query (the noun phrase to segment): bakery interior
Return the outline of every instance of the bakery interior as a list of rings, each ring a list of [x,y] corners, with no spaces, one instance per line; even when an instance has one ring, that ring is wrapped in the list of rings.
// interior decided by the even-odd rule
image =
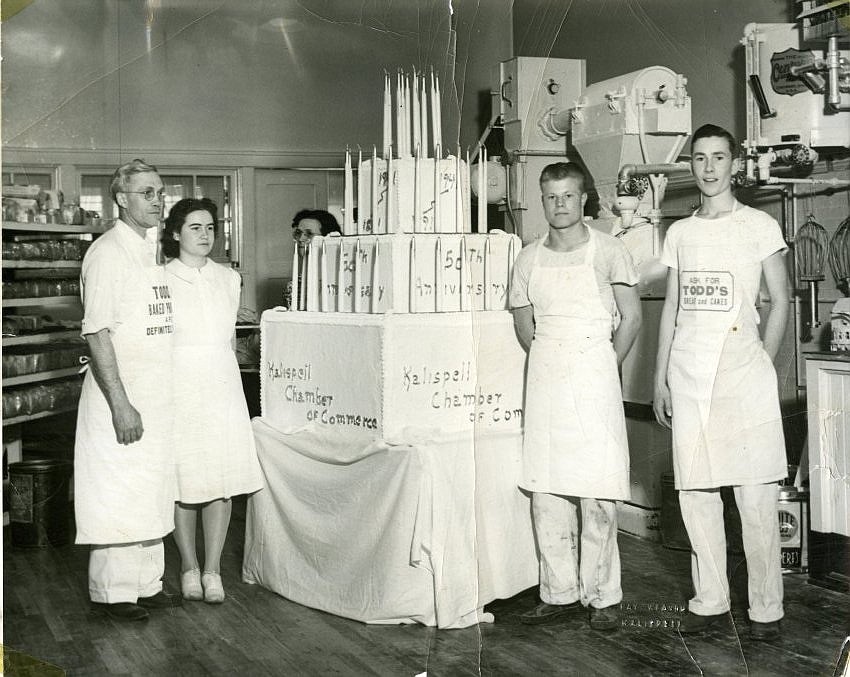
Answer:
[[[829,674],[848,667],[850,608],[850,129],[848,58],[850,1],[792,0],[394,0],[264,0],[232,4],[216,0],[20,0],[2,5],[3,353],[3,651],[6,674],[20,674],[606,674]],[[293,271],[300,261],[290,224],[299,209],[325,209],[336,216],[345,236],[357,235],[369,195],[351,184],[363,158],[387,157],[387,86],[391,106],[397,82],[438,85],[441,155],[470,162],[463,208],[474,233],[510,233],[525,245],[546,233],[536,185],[543,165],[565,159],[582,161],[595,182],[585,214],[599,230],[619,231],[638,264],[644,324],[622,372],[634,500],[618,505],[624,594],[620,632],[603,636],[578,622],[530,628],[515,621],[535,600],[537,573],[529,511],[509,471],[517,446],[489,431],[445,443],[402,446],[397,466],[363,466],[356,492],[339,474],[340,513],[321,516],[333,525],[325,556],[308,574],[291,550],[326,522],[306,510],[295,527],[285,522],[298,467],[282,463],[273,425],[280,393],[268,367],[277,357],[299,367],[312,357],[274,334],[288,284],[302,285],[304,317],[328,311],[328,299]],[[239,272],[243,287],[235,335],[243,384],[269,484],[254,497],[236,499],[223,561],[230,596],[223,606],[189,605],[133,629],[90,614],[85,583],[87,546],[74,545],[69,476],[49,518],[62,523],[54,540],[17,518],[10,466],[23,461],[72,462],[81,359],[79,270],[85,250],[118,216],[108,190],[113,168],[137,156],[157,166],[166,189],[166,207],[185,197],[209,197],[219,205],[219,235],[212,257]],[[767,646],[725,630],[687,641],[674,629],[691,593],[688,548],[672,485],[671,436],[653,419],[651,382],[663,288],[656,260],[666,226],[692,212],[699,198],[688,168],[688,134],[706,121],[728,128],[744,145],[748,162],[738,182],[738,199],[777,218],[786,236],[792,310],[777,364],[789,473],[779,494],[786,612],[781,641]],[[367,334],[388,312],[353,303],[343,324],[362,345],[340,341],[337,367],[355,395],[373,347]],[[640,128],[585,134],[581,124],[601,111],[616,118],[634,92],[661,78],[667,89],[637,114]],[[398,568],[389,556],[420,536],[423,483],[429,483],[430,547]],[[733,615],[746,613],[746,575],[742,549],[729,539]],[[415,353],[468,331],[469,318],[421,330],[418,340],[403,344]],[[458,308],[406,308],[395,317],[414,333],[419,312],[464,311],[462,296]],[[776,71],[809,50],[817,57],[784,80]],[[178,580],[175,545],[166,537],[166,583]],[[343,466],[352,438],[329,436],[340,456],[322,469]],[[396,491],[394,504],[378,506],[372,495]],[[286,448],[311,456],[312,438]],[[735,512],[729,508],[726,534],[735,532]],[[352,573],[352,551],[366,564]],[[626,183],[637,200],[621,201]],[[506,308],[482,302],[485,314]]]

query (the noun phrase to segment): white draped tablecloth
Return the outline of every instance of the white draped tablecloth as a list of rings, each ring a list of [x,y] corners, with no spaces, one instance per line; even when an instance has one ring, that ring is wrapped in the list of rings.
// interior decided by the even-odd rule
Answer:
[[[252,421],[266,486],[248,500],[243,580],[258,583],[297,603],[368,623],[419,623],[454,629],[493,619],[481,609],[490,601],[511,596],[538,583],[538,569],[531,524],[530,499],[516,487],[521,467],[521,434],[517,432],[455,435],[439,439],[410,439],[395,445],[327,427],[283,433],[257,418]]]

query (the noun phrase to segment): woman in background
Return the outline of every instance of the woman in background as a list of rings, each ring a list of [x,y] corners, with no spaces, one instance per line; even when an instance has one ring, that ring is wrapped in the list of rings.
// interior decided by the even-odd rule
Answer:
[[[184,599],[221,603],[225,596],[220,573],[220,559],[231,516],[231,497],[259,490],[263,486],[237,361],[232,346],[240,292],[240,277],[236,272],[208,258],[215,239],[217,207],[210,199],[182,199],[172,207],[166,220],[162,240],[164,253],[171,259],[166,267],[172,297],[175,327],[173,357],[174,379],[175,448],[178,485],[174,537],[181,556],[181,586]],[[196,552],[196,526],[199,512],[202,516],[204,540],[203,575]]]
[[[295,214],[292,223],[292,235],[297,247],[299,263],[303,261],[309,243],[316,235],[329,236],[341,236],[341,230],[339,224],[333,214],[325,210],[311,209],[302,209]],[[288,308],[292,308],[292,280],[287,283],[284,293],[284,305]],[[299,270],[299,284],[298,289],[302,289]]]

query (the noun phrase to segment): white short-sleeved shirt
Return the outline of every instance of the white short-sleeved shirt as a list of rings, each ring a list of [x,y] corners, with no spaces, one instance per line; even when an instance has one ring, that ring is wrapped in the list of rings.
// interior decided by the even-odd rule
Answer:
[[[616,311],[616,306],[611,285],[618,284],[632,286],[638,283],[639,279],[631,254],[622,242],[609,234],[596,231],[596,250],[593,262],[600,295],[605,307],[614,315]],[[567,252],[556,252],[545,246],[546,236],[527,245],[520,251],[514,266],[509,301],[510,308],[520,308],[531,304],[528,294],[528,284],[535,257],[535,249],[538,249],[537,265],[543,267],[567,267],[581,264],[586,253],[587,244],[573,251]]]

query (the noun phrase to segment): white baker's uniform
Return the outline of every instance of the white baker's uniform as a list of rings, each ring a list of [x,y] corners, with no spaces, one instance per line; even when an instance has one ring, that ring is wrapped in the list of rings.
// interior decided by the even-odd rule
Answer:
[[[239,304],[241,280],[237,272],[210,259],[200,268],[189,267],[176,258],[165,266],[176,310],[174,342],[172,357],[174,380],[174,450],[178,488],[177,501],[196,504],[253,492],[262,488],[263,482],[237,360],[231,343]]]
[[[89,572],[90,592],[93,602],[135,602],[139,596],[150,596],[160,590],[164,563],[161,538],[174,529],[173,508],[176,484],[171,445],[171,341],[173,332],[171,299],[163,267],[156,265],[156,229],[149,229],[144,240],[119,219],[114,227],[95,241],[83,261],[81,278],[84,309],[83,336],[108,328],[117,359],[119,373],[130,402],[140,413],[144,430],[142,439],[127,446],[117,442],[110,409],[92,371],[86,373],[79,405],[75,451],[75,505],[77,529],[76,542],[92,544]]]
[[[528,296],[534,309],[535,331],[529,354],[525,409],[522,487],[533,492],[532,509],[540,556],[540,597],[545,603],[566,604],[581,599],[583,604],[601,608],[618,603],[622,600],[615,501],[629,499],[629,459],[620,381],[612,341],[613,317],[602,301],[593,263],[599,234],[586,226],[589,237],[583,260],[577,265],[554,267],[537,265],[544,238],[531,246],[537,247],[528,281]],[[578,561],[576,512],[579,502],[582,510],[581,567]]]
[[[782,618],[782,586],[777,512],[778,480],[787,476],[787,465],[775,369],[760,340],[756,307],[764,258],[786,247],[777,222],[763,212],[736,204],[731,214],[720,219],[703,219],[695,215],[672,225],[668,233],[661,262],[678,271],[679,303],[667,377],[672,399],[674,468],[683,519],[692,544],[692,572],[696,594],[688,606],[695,614],[712,615],[729,611],[723,507],[719,487],[733,485],[742,524],[742,535],[748,570],[750,618],[763,623]]]

